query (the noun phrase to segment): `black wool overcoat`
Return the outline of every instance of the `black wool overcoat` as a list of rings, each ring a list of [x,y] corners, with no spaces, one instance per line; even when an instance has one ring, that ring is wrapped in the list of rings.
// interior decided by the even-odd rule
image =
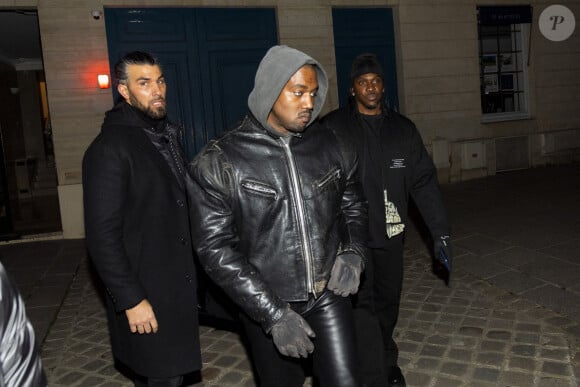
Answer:
[[[190,236],[189,214],[184,181],[180,181],[143,129],[146,124],[127,103],[121,102],[107,114],[100,133],[86,151],[83,161],[83,187],[86,239],[90,257],[106,288],[107,309],[113,353],[116,358],[140,375],[151,377],[166,377],[184,374],[201,369],[199,342],[195,268]],[[130,332],[125,310],[134,306],[146,298],[153,307],[159,326],[158,333],[142,335]]]

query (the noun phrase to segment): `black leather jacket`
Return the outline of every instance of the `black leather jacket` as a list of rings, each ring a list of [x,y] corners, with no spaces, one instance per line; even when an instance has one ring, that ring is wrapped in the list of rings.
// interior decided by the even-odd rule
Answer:
[[[366,204],[356,175],[357,161],[355,153],[341,144],[333,132],[315,122],[304,133],[282,138],[265,129],[249,114],[239,125],[217,140],[210,142],[189,166],[194,182],[190,188],[193,225],[192,236],[200,261],[211,278],[251,317],[262,325],[266,331],[278,320],[289,302],[307,301],[312,296],[316,297],[324,291],[336,256],[345,252],[353,252],[364,258],[367,221]]]

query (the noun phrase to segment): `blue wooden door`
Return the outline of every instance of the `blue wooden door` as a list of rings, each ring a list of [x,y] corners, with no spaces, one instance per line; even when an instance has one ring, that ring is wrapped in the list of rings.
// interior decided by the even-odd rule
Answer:
[[[350,87],[350,71],[353,60],[358,55],[366,52],[373,53],[377,55],[383,67],[385,87],[385,98],[387,105],[398,111],[398,98],[393,20],[393,13],[391,8],[333,8],[332,12],[333,18],[333,27],[335,46],[336,65],[339,100],[341,106],[347,103]]]
[[[125,53],[134,50],[148,51],[158,57],[163,66],[168,86],[167,97],[168,115],[172,120],[183,124],[186,129],[185,151],[190,159],[211,139],[222,133],[238,121],[247,112],[247,97],[253,86],[253,81],[259,62],[267,50],[277,42],[276,17],[273,8],[105,8],[107,38],[111,70],[117,60]],[[113,94],[118,97],[114,87]]]

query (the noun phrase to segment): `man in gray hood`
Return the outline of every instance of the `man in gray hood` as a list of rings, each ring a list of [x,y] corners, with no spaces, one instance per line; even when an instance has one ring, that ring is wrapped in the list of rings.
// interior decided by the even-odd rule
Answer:
[[[325,72],[319,63],[304,53],[286,46],[274,46],[266,53],[257,70],[254,88],[248,98],[249,112],[242,122],[221,137],[208,143],[189,166],[193,182],[189,188],[192,218],[197,220],[192,226],[192,238],[201,263],[211,278],[238,304],[260,386],[302,387],[305,377],[302,357],[312,360],[312,371],[320,386],[337,387],[359,386],[349,294],[357,293],[361,271],[364,267],[367,213],[366,205],[356,173],[358,163],[355,154],[330,130],[319,125],[317,118],[324,103],[328,82]]]

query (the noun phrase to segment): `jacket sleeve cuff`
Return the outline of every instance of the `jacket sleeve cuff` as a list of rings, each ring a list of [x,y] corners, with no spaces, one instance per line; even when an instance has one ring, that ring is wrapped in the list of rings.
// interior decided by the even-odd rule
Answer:
[[[115,296],[108,287],[106,290],[109,296],[113,303],[114,307],[117,312],[122,312],[135,306],[147,297],[143,289],[134,289],[130,291],[125,290],[121,296]]]
[[[352,246],[343,250],[340,250],[337,256],[339,256],[343,254],[352,254],[356,255],[361,258],[361,265],[363,272],[365,269],[369,251],[367,247],[361,246]]]
[[[282,308],[278,308],[275,312],[267,317],[262,323],[262,327],[266,334],[269,334],[273,327],[277,322],[281,320],[289,306],[289,305],[286,304],[286,306]]]

